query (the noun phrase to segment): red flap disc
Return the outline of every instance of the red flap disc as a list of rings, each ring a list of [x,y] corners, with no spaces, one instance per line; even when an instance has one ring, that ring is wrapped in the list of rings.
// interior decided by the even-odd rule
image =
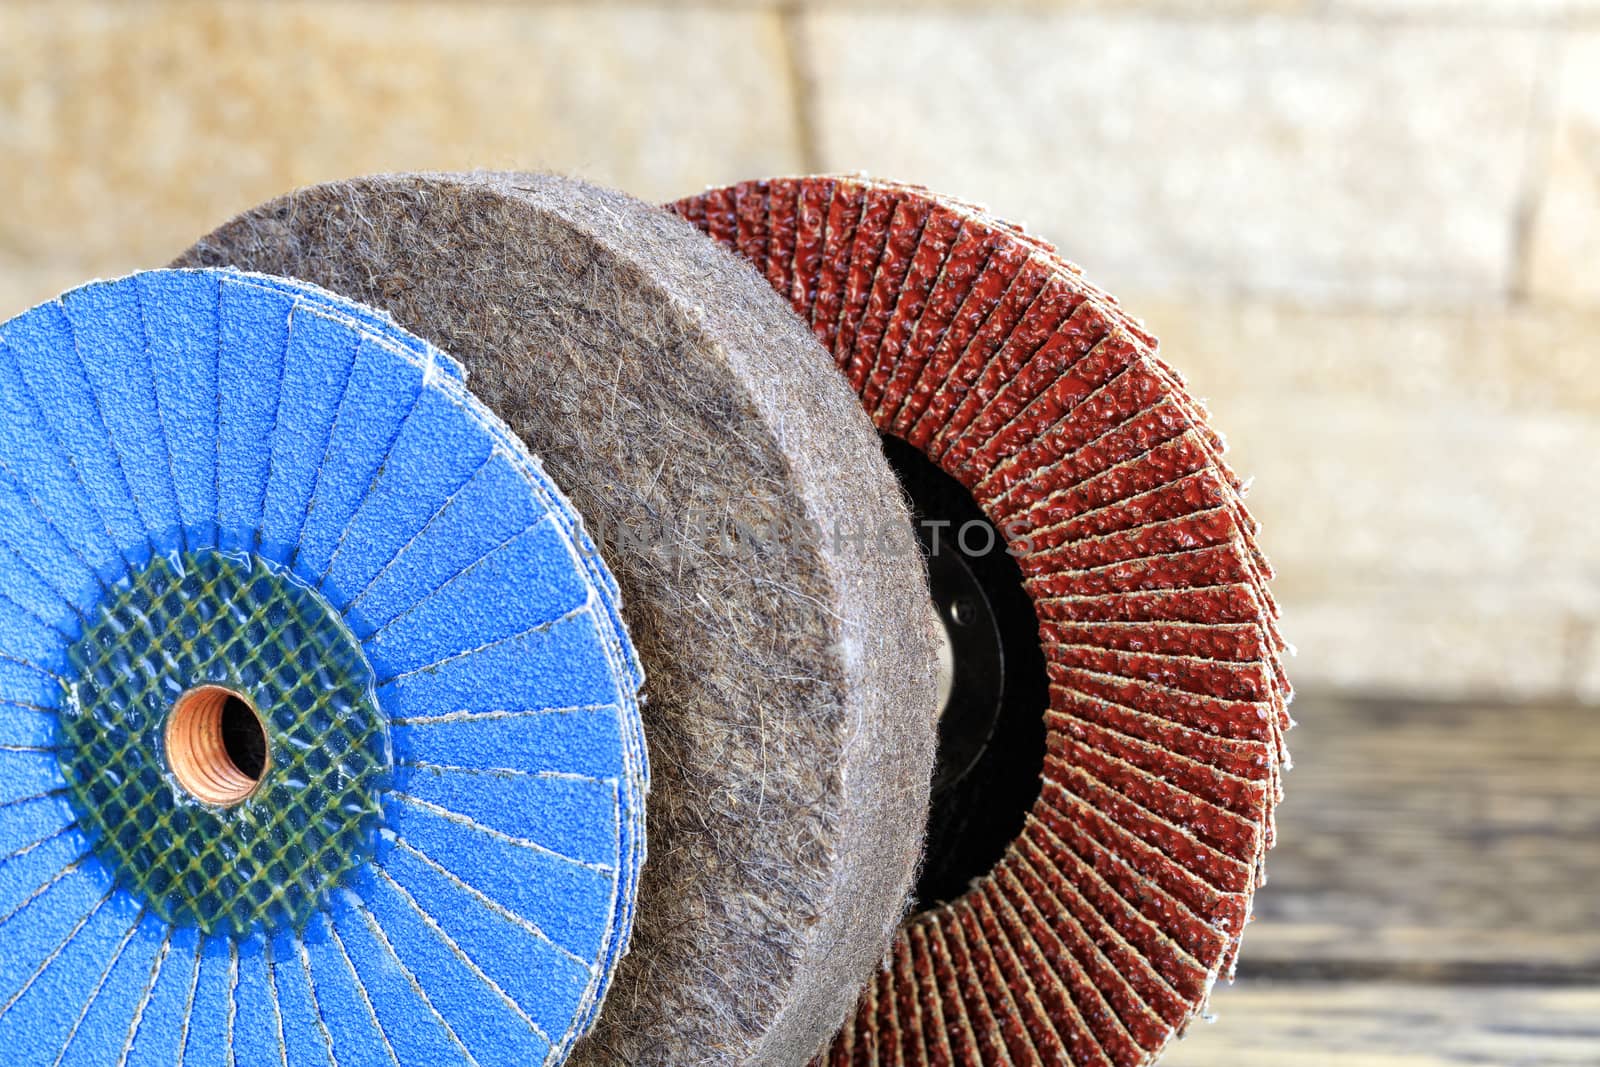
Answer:
[[[1230,976],[1271,839],[1290,718],[1276,608],[1240,481],[1222,460],[1224,445],[1180,376],[1159,358],[1155,339],[1050,246],[974,206],[915,187],[857,177],[808,177],[746,182],[679,201],[670,208],[751,263],[813,329],[883,434],[910,444],[964,490],[1004,536],[1025,597],[1012,612],[994,602],[998,628],[1021,621],[1042,675],[1028,716],[1044,718],[1041,777],[1016,835],[968,887],[934,898],[903,924],[890,954],[822,1061],[833,1064],[1146,1064],[1201,1011],[1217,977]],[[929,868],[941,861],[934,833]]]

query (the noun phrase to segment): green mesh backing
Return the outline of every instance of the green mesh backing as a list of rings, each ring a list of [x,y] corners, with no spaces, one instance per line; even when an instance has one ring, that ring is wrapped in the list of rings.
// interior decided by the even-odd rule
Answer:
[[[255,927],[303,926],[344,874],[371,857],[379,818],[379,798],[391,761],[387,727],[374,699],[372,669],[338,615],[316,593],[256,557],[205,552],[156,559],[112,588],[69,653],[72,678],[60,716],[59,756],[80,821],[117,880],[169,922],[244,936]],[[251,797],[227,809],[202,804],[183,789],[167,767],[163,736],[169,714],[181,694],[201,684],[225,685],[249,698],[261,713],[270,754],[266,775]]]

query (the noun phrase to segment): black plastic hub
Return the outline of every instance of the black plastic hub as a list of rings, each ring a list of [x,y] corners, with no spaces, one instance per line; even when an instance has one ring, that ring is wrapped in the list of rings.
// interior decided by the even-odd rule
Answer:
[[[942,712],[925,862],[916,893],[918,907],[925,909],[957,897],[999,861],[1038,796],[1045,749],[1044,712],[1048,702],[1048,684],[1035,611],[1023,588],[1021,570],[967,489],[906,442],[885,435],[884,450],[910,499],[918,535],[928,557],[930,589],[948,638],[948,692]]]

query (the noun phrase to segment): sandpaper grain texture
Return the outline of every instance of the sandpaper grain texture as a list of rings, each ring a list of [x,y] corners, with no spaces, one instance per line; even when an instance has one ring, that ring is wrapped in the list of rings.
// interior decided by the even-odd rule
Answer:
[[[741,213],[758,219],[763,190],[782,190],[783,247],[794,246],[790,275],[778,276],[717,218],[731,191],[714,189],[670,208],[753,263],[810,325],[881,431],[908,440],[965,486],[1007,539],[1034,607],[1049,683],[1042,789],[1022,831],[996,866],[959,898],[909,919],[845,1029],[820,1061],[833,1064],[1146,1064],[1202,1010],[1215,979],[1231,975],[1280,798],[1290,695],[1265,563],[1239,480],[1222,459],[1223,443],[1177,373],[1157,355],[1155,339],[1050,246],[974,206],[915,187],[853,176],[748,181],[736,187]]]
[[[585,518],[623,590],[628,625],[649,677],[644,717],[653,772],[648,848],[631,954],[624,958],[594,1034],[575,1049],[573,1064],[802,1064],[839,1026],[903,915],[926,817],[935,732],[935,621],[906,508],[869,421],[814,339],[759,277],[678,219],[613,192],[546,175],[383,176],[309,188],[250,211],[198,244],[181,263],[237,266],[303,278],[381,308],[461,359],[476,393],[536,450]],[[761,184],[715,197],[701,214],[787,290],[799,224],[821,209],[794,212],[798,186]],[[901,535],[842,541],[832,535],[865,529]]]

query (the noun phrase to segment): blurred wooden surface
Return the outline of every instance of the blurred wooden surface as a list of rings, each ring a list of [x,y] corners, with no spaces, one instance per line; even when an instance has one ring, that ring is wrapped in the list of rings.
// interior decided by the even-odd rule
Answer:
[[[1293,708],[1301,726],[1290,736],[1296,762],[1280,817],[1280,844],[1269,860],[1270,883],[1257,897],[1257,918],[1246,937],[1238,982],[1213,996],[1214,1023],[1200,1023],[1160,1061],[1164,1067],[1434,1067],[1445,1065],[1600,1065],[1600,708],[1365,703],[1304,699]]]

